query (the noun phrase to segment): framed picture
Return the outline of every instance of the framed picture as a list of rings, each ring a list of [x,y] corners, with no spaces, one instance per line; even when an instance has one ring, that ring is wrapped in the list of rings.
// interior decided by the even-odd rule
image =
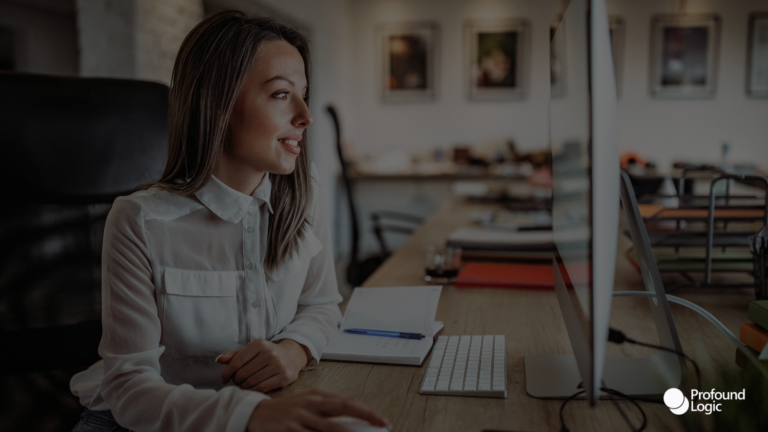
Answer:
[[[499,100],[524,99],[527,81],[526,73],[527,67],[527,49],[529,38],[529,25],[527,21],[519,19],[510,19],[494,21],[468,21],[465,26],[466,75],[468,79],[469,96],[470,100]]]
[[[749,25],[747,83],[747,92],[750,97],[760,98],[764,98],[768,97],[768,13],[755,13],[750,15]]]
[[[616,16],[609,16],[609,28],[612,54],[614,66],[617,96],[621,96],[623,74],[624,31],[625,32],[624,20],[620,17]]]
[[[383,102],[408,102],[429,101],[434,99],[436,95],[436,73],[435,69],[438,38],[438,25],[431,22],[404,22],[402,23],[384,23],[376,26],[376,33],[380,52],[381,64],[381,90]]]
[[[719,18],[715,15],[665,15],[653,17],[652,23],[651,94],[658,98],[709,98],[714,97],[716,85],[717,51],[719,36]]]
[[[551,99],[559,99],[566,96],[567,84],[566,72],[567,58],[566,52],[565,23],[561,21],[559,24],[559,31],[555,33],[555,29],[550,27],[550,67]]]

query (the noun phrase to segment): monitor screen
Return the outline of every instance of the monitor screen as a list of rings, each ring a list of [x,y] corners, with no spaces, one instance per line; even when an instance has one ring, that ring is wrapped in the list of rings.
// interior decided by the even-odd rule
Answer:
[[[659,397],[669,388],[679,384],[685,365],[670,352],[660,351],[648,358],[605,357],[614,286],[619,218],[620,186],[633,242],[644,264],[643,277],[650,292],[662,286],[628,176],[620,177],[616,123],[616,90],[605,0],[562,0],[551,28],[552,85],[550,108],[550,131],[553,183],[552,219],[555,248],[553,272],[555,290],[573,354],[529,354],[525,356],[526,390],[530,396],[542,398],[568,398],[583,392],[592,405],[596,403],[604,386],[640,397]],[[660,296],[649,301],[657,328],[660,343],[670,350],[681,350],[666,299]]]
[[[564,0],[552,25],[550,54],[553,60],[550,111],[550,138],[552,154],[553,190],[553,234],[555,245],[555,279],[558,298],[587,396],[594,404],[599,394],[610,313],[616,259],[619,211],[619,173],[618,144],[616,138],[616,90],[605,0]]]
[[[590,339],[591,289],[592,284],[590,271],[591,253],[591,147],[591,112],[589,64],[588,6],[586,0],[572,0],[565,10],[561,21],[553,25],[551,44],[553,63],[559,65],[558,75],[553,75],[553,88],[560,90],[551,92],[550,113],[550,138],[552,154],[553,188],[553,236],[557,248],[556,261],[573,301],[585,336]]]

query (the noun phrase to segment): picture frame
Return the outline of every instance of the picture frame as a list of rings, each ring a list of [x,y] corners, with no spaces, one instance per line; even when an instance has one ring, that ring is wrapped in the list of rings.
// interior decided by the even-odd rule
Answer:
[[[621,92],[623,80],[623,66],[624,60],[623,56],[624,52],[625,23],[622,17],[618,16],[609,16],[609,27],[611,46],[614,68],[617,97],[621,97]]]
[[[565,97],[567,93],[567,42],[565,36],[564,22],[559,22],[560,31],[556,33],[554,28],[550,27],[550,71],[551,99],[560,99]]]
[[[470,20],[465,23],[465,72],[469,99],[477,101],[525,100],[528,77],[527,77],[530,34],[530,25],[526,19],[505,19],[503,20]]]
[[[761,13],[752,13],[749,18],[748,39],[747,93],[750,98],[768,98],[768,12]]]
[[[436,71],[439,36],[439,26],[434,22],[415,22],[380,23],[376,25],[375,30],[380,62],[380,91],[383,102],[388,103],[417,102],[433,101],[436,97],[437,82],[437,75]]]
[[[714,97],[716,89],[720,20],[718,16],[713,14],[704,15],[657,15],[652,18],[651,65],[651,77],[650,90],[653,97],[665,99],[693,99]]]

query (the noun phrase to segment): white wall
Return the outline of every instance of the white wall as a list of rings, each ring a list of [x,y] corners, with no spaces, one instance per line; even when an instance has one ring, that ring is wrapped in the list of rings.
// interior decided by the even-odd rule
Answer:
[[[757,164],[768,170],[768,99],[749,99],[745,93],[747,60],[747,35],[748,17],[751,12],[768,11],[768,2],[764,0],[691,0],[685,1],[687,13],[717,13],[721,19],[721,28],[715,98],[704,100],[661,100],[652,98],[649,91],[651,46],[651,17],[655,14],[669,14],[678,10],[680,2],[661,0],[613,0],[608,3],[609,14],[623,16],[625,23],[625,47],[623,84],[619,101],[619,139],[622,150],[635,150],[658,162],[659,167],[666,168],[673,161],[716,162],[720,160],[721,141],[731,142],[730,161]]]
[[[349,104],[341,107],[348,137],[359,154],[378,155],[396,149],[419,154],[438,147],[447,148],[460,143],[479,144],[513,138],[521,149],[536,149],[548,146],[548,104],[549,90],[548,27],[559,1],[493,0],[472,1],[456,0],[352,0],[351,16],[353,81],[349,83],[353,96]],[[718,13],[722,19],[716,96],[706,100],[663,100],[651,98],[649,90],[651,15],[678,11],[682,2],[675,0],[608,0],[609,14],[623,17],[625,24],[622,88],[619,103],[619,138],[622,151],[632,150],[645,155],[665,171],[673,161],[719,162],[721,141],[731,142],[731,162],[757,163],[768,169],[768,99],[749,99],[745,93],[748,14],[757,11],[768,11],[766,0],[689,0],[684,3],[686,13]],[[468,19],[525,17],[531,24],[532,37],[527,98],[522,101],[494,102],[472,102],[466,97],[462,47],[462,25]],[[440,25],[438,98],[433,102],[402,104],[383,104],[379,95],[374,27],[377,22],[433,20]]]
[[[135,78],[135,62],[134,58],[135,46],[134,29],[135,25],[134,6],[133,1],[83,0],[77,0],[79,40],[81,54],[80,63],[81,76],[90,77]]]
[[[549,87],[548,30],[557,4],[557,0],[479,0],[475,1],[449,0],[396,1],[392,0],[352,0],[352,51],[348,55],[353,58],[354,79],[351,83],[354,96],[351,105],[344,107],[342,113],[349,126],[347,136],[357,152],[364,155],[378,155],[396,149],[413,153],[438,148],[448,149],[458,144],[480,144],[512,138],[521,149],[536,149],[548,146],[548,113]],[[525,100],[490,102],[469,101],[466,94],[463,45],[463,26],[467,19],[491,19],[495,18],[524,18],[529,21],[531,30],[529,63],[527,67],[528,82]],[[437,68],[437,98],[432,102],[385,104],[381,101],[379,83],[380,71],[376,68],[378,52],[374,34],[375,24],[402,21],[434,21],[440,26],[440,42]]]
[[[16,71],[71,76],[78,74],[78,52],[76,23],[74,11],[60,10],[46,10],[40,7],[35,7],[34,1],[30,4],[14,2],[0,1],[0,26],[12,29],[15,33]]]

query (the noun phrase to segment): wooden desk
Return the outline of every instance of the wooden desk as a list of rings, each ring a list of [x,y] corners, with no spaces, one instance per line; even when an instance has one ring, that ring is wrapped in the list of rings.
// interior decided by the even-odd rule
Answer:
[[[318,387],[359,399],[389,419],[394,425],[394,431],[479,432],[485,428],[514,431],[555,431],[561,429],[558,414],[562,401],[533,399],[525,391],[524,356],[530,353],[573,353],[554,292],[481,288],[460,288],[450,285],[443,288],[436,319],[446,322],[443,335],[506,334],[508,399],[420,395],[418,391],[429,359],[420,367],[376,365],[324,361],[313,371],[303,372],[297,382],[273,395],[278,397]],[[457,198],[451,198],[366,282],[365,286],[423,285],[423,247],[430,244],[442,244],[450,232],[469,223],[468,213],[490,209],[490,205],[468,204]],[[685,352],[700,362],[704,383],[700,388],[710,389],[712,373],[706,373],[714,363],[725,369],[739,370],[734,363],[734,349],[719,332],[704,319],[682,307],[672,303],[672,309]],[[753,295],[752,289],[726,292],[708,291],[701,293],[677,294],[702,306],[711,312],[735,333],[747,317],[747,306]],[[571,431],[623,431],[629,429],[613,403],[604,401],[591,410],[586,401],[570,402],[564,416]],[[613,305],[611,326],[626,331],[633,338],[651,343],[658,342],[647,299],[616,299]],[[649,420],[648,430],[683,430],[678,418],[663,405],[642,403]],[[622,256],[629,242],[620,235],[616,283],[617,289],[642,290],[642,280]],[[651,350],[622,345],[608,347],[608,355],[641,356],[650,355]],[[641,417],[628,402],[618,402],[638,426]]]

